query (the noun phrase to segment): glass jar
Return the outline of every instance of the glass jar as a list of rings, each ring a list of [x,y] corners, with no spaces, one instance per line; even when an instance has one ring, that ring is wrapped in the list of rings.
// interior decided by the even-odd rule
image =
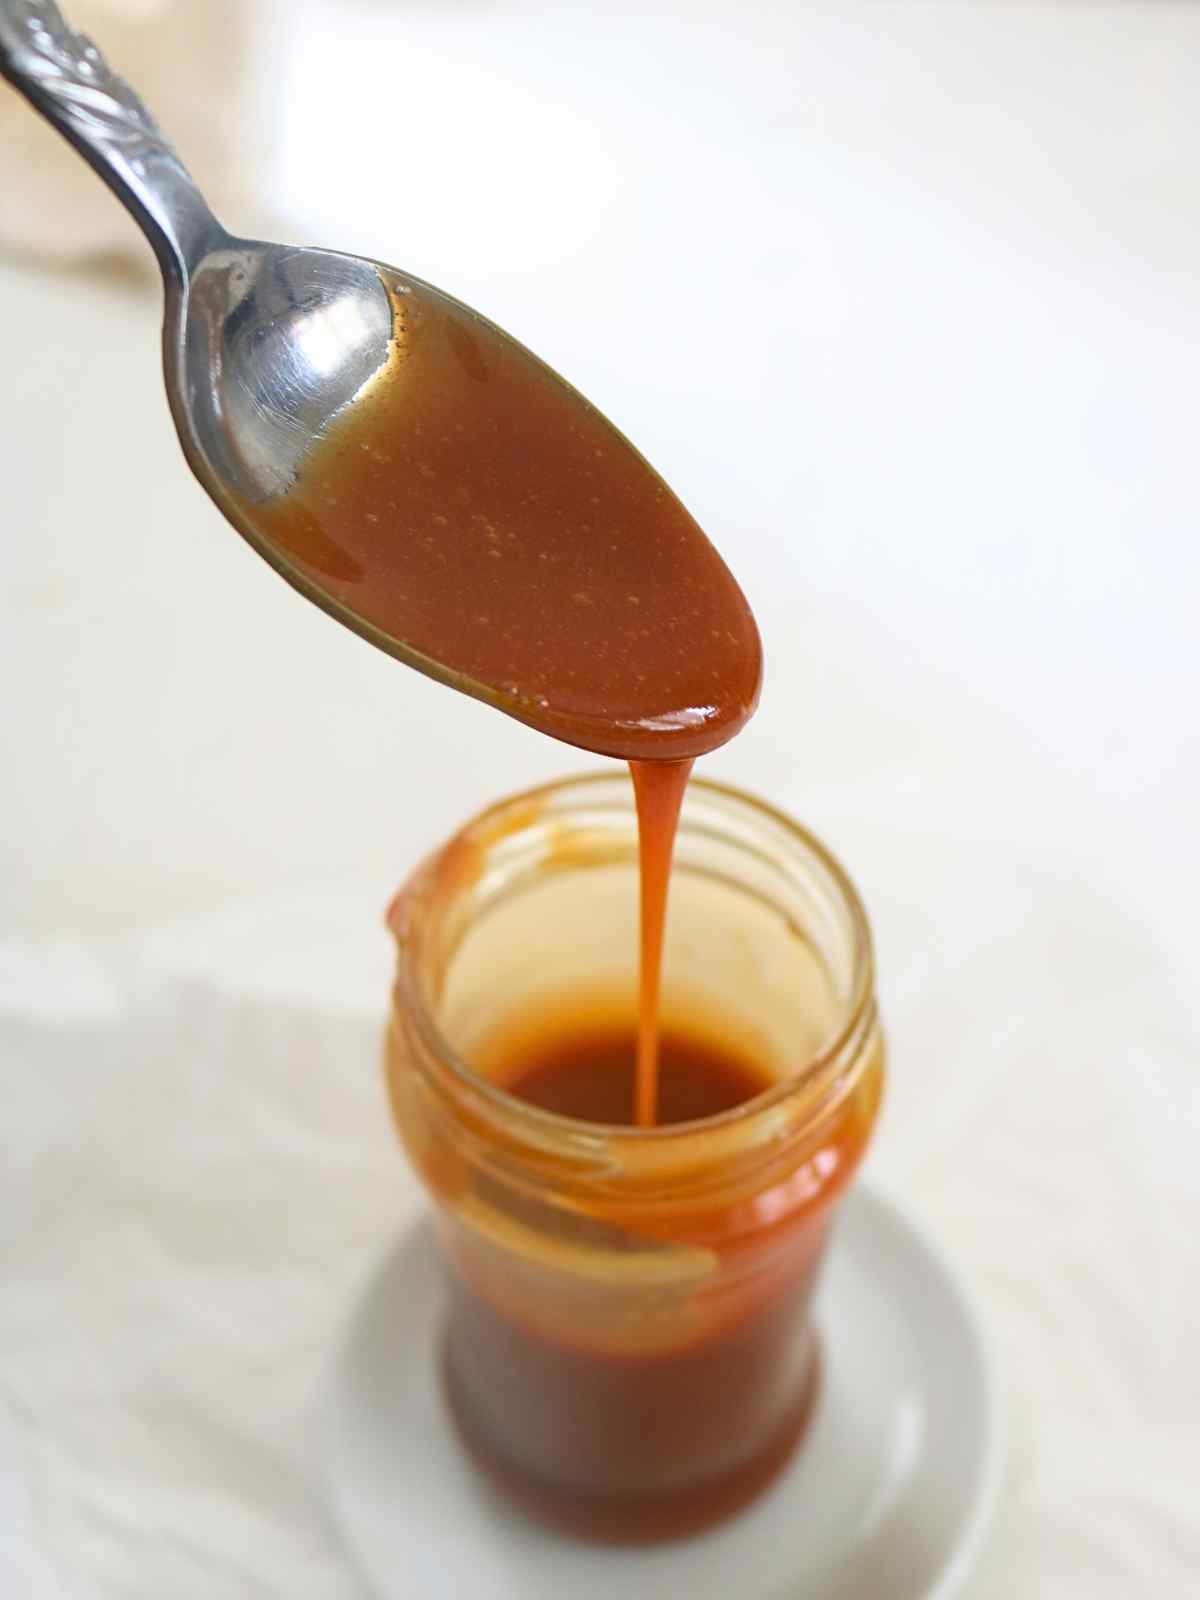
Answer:
[[[388,912],[400,950],[386,1060],[392,1107],[409,1156],[432,1196],[450,1286],[443,1369],[451,1410],[474,1457],[538,1513],[589,1534],[625,1538],[667,1537],[714,1520],[746,1503],[783,1463],[803,1431],[818,1377],[810,1302],[838,1199],[862,1157],[879,1105],[883,1065],[869,928],[855,889],[833,857],[797,823],[743,793],[700,779],[689,785],[677,839],[663,965],[661,1024],[725,1045],[770,1082],[762,1094],[712,1118],[653,1128],[591,1124],[536,1109],[497,1086],[505,1063],[534,1032],[569,1032],[574,1017],[625,1019],[632,1037],[638,978],[637,828],[629,776],[619,771],[554,783],[498,803],[470,823],[415,872]]]

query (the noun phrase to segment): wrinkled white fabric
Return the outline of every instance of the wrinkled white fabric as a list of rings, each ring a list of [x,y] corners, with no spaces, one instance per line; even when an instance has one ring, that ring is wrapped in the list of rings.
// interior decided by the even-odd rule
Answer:
[[[380,1085],[372,1069],[377,1022],[282,1002],[263,1003],[203,979],[173,976],[128,953],[55,950],[48,958],[64,1001],[61,1017],[7,1015],[2,1024],[6,1077],[18,1076],[21,1117],[5,1120],[1,1395],[7,1453],[25,1486],[25,1540],[67,1593],[115,1595],[349,1594],[354,1589],[325,1529],[308,1434],[313,1385],[366,1259],[412,1196],[387,1135]]]

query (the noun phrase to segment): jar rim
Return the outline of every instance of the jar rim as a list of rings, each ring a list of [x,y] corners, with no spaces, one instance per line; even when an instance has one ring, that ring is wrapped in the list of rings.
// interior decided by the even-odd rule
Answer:
[[[854,882],[831,850],[814,834],[786,812],[742,788],[703,776],[690,778],[688,788],[731,801],[775,825],[817,860],[834,883],[852,932],[853,964],[843,1018],[828,1040],[801,1067],[762,1092],[726,1110],[706,1117],[649,1126],[593,1122],[534,1106],[481,1076],[460,1056],[440,1029],[414,972],[409,911],[433,885],[438,866],[453,848],[510,812],[538,814],[539,802],[585,786],[615,786],[630,779],[625,771],[575,773],[510,793],[480,810],[417,864],[389,904],[384,918],[400,949],[396,986],[403,988],[408,1012],[424,1044],[460,1088],[509,1121],[577,1142],[583,1138],[592,1149],[601,1141],[607,1148],[645,1151],[655,1146],[669,1147],[704,1134],[742,1127],[770,1114],[803,1090],[809,1090],[852,1046],[857,1035],[865,1038],[874,1015],[875,964],[873,939],[863,903]]]

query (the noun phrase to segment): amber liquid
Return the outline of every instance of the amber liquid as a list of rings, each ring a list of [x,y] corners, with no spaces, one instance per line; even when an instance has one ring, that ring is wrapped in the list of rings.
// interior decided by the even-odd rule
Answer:
[[[546,1037],[529,1045],[523,1058],[509,1065],[500,1083],[509,1093],[539,1108],[587,1121],[612,1125],[628,1125],[634,1120],[635,1090],[639,1074],[639,1041],[634,1031],[608,1023],[586,1025],[564,1037]],[[657,1039],[657,1122],[664,1125],[705,1118],[729,1111],[772,1086],[751,1060],[741,1058],[703,1037],[670,1030]]]
[[[630,761],[630,768],[636,796],[639,843],[640,923],[639,1004],[636,1067],[633,1097],[633,1119],[639,1126],[651,1126],[660,1121],[674,1120],[660,1103],[659,1078],[659,1007],[663,945],[672,855],[683,798],[693,762],[689,760],[670,762]]]
[[[458,1272],[451,1273],[451,1307],[443,1366],[447,1395],[462,1438],[482,1467],[527,1510],[589,1538],[633,1542],[682,1536],[723,1519],[753,1499],[785,1464],[805,1431],[817,1383],[817,1346],[803,1319],[823,1250],[827,1221],[826,1211],[793,1227],[777,1267],[766,1275],[753,1273],[711,1313],[707,1324],[661,1348],[611,1350],[551,1337],[479,1292]],[[517,1097],[545,1110],[593,1122],[630,1124],[638,1069],[638,1042],[634,1028],[585,1021],[579,1030],[559,1037],[534,1035],[496,1081]],[[700,1035],[670,1029],[658,1042],[658,1119],[666,1125],[725,1113],[769,1088],[771,1082],[752,1060]]]

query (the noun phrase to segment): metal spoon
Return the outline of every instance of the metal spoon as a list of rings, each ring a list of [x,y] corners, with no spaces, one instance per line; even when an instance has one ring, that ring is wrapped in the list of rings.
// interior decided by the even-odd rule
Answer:
[[[52,0],[0,0],[0,72],[70,142],[131,212],[156,252],[165,287],[163,358],[168,401],[185,455],[194,474],[230,523],[289,583],[345,625],[408,664],[563,739],[611,754],[643,754],[692,757],[729,737],[753,710],[760,666],[757,634],[740,592],[696,524],[630,443],[532,354],[493,324],[430,286],[375,261],[321,249],[303,249],[233,237],[217,222],[180,159],[134,92],[111,70],[91,41],[72,29]],[[706,552],[708,592],[723,599],[695,649],[680,633],[680,653],[691,661],[692,680],[649,718],[614,722],[621,695],[612,690],[613,633],[604,632],[595,652],[608,663],[588,690],[609,695],[600,714],[567,710],[477,673],[471,657],[445,660],[441,633],[402,639],[347,585],[345,561],[297,563],[272,535],[272,517],[332,422],[356,415],[406,336],[396,288],[412,302],[436,303],[469,321],[470,360],[525,372],[571,398],[558,414],[555,439],[541,431],[532,442],[545,453],[578,441],[581,417],[604,432],[592,454],[623,462],[627,491],[672,511],[675,521],[659,543],[677,550],[681,539]],[[732,642],[736,688],[721,705],[710,705],[715,635]],[[627,624],[633,641],[675,625],[647,615],[647,602],[664,605],[678,573],[667,561],[643,603],[641,632]],[[493,435],[503,413],[484,409],[475,424]],[[695,579],[684,579],[692,621],[697,628]],[[627,680],[641,682],[641,658],[626,662]],[[622,592],[611,609],[633,615]],[[538,602],[522,602],[522,626]],[[617,570],[608,584],[628,589]]]

